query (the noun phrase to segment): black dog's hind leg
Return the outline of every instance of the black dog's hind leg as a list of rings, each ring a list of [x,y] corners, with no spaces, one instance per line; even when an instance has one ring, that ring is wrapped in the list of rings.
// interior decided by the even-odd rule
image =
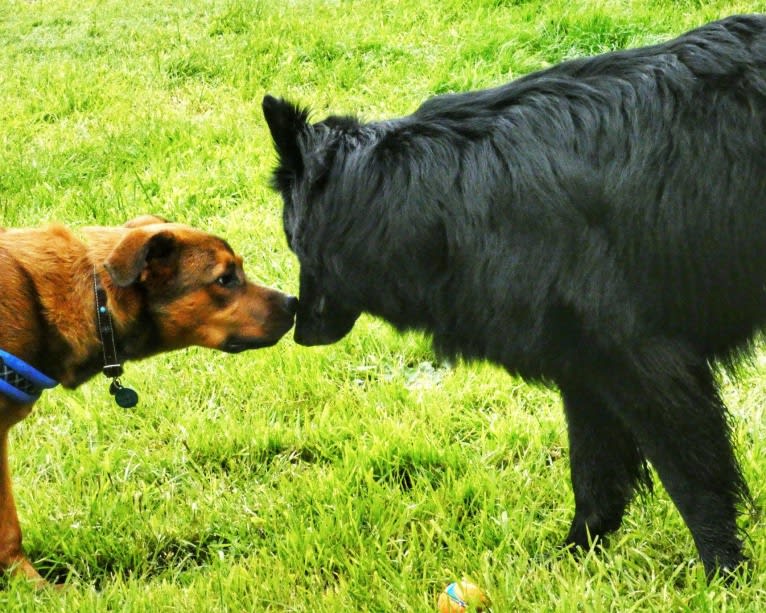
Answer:
[[[635,439],[618,417],[613,414],[595,394],[579,385],[569,385],[561,387],[568,428],[570,467],[575,500],[575,514],[565,544],[588,549],[597,537],[601,540],[607,534],[619,528],[626,508],[638,486],[651,484],[645,460]]]
[[[695,354],[682,344],[656,338],[607,363],[599,388],[614,412],[618,412],[655,469],[690,530],[707,573],[711,575],[718,571],[732,571],[744,560],[736,522],[738,504],[749,495],[733,452],[726,409],[719,395],[710,365],[704,358]]]

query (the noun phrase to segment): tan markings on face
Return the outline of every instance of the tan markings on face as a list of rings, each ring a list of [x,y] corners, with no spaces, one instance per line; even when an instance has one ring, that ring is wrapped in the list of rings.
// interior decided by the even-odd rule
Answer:
[[[226,301],[222,301],[218,294],[224,292],[212,285],[186,294],[174,302],[161,323],[161,333],[168,345],[183,346],[196,345],[218,349],[231,336],[265,339],[271,338],[273,326],[270,322],[274,308],[273,302],[268,295],[269,290],[248,284]]]
[[[223,241],[214,237],[202,241],[198,239],[183,251],[179,264],[178,295],[159,309],[157,321],[164,347],[179,348],[193,345],[219,349],[229,338],[259,339],[267,342],[279,338],[291,324],[291,317],[285,313],[281,300],[285,299],[281,293],[248,282],[243,269],[242,258],[232,252],[230,247]]]

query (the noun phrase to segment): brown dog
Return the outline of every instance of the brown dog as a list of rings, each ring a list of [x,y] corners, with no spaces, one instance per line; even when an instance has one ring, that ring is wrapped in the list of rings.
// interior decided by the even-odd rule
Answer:
[[[241,260],[224,240],[198,230],[146,215],[117,228],[87,227],[74,233],[59,224],[39,229],[6,230],[0,234],[0,347],[6,358],[0,358],[0,373],[7,393],[0,394],[0,570],[11,569],[41,585],[45,583],[23,553],[21,532],[13,498],[8,460],[8,430],[27,415],[44,384],[34,385],[38,376],[72,389],[101,371],[114,378],[121,372],[120,361],[143,358],[161,352],[196,345],[233,352],[275,344],[292,326],[297,299],[246,281]]]

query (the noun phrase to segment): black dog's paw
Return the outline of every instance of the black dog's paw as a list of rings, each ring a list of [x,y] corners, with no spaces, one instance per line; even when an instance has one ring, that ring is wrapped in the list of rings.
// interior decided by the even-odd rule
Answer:
[[[606,547],[608,542],[608,534],[618,529],[621,524],[621,516],[614,518],[605,518],[595,515],[591,515],[584,519],[576,514],[573,520],[568,534],[562,547],[569,548],[574,552],[587,552],[595,549],[597,550]]]
[[[745,584],[752,573],[751,562],[739,551],[737,551],[725,556],[718,556],[712,562],[703,558],[703,563],[707,579],[711,583],[718,581],[729,587],[735,586],[743,582]]]

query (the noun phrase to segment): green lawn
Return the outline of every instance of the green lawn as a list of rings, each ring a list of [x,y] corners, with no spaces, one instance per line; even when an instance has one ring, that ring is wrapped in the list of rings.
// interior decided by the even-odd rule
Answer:
[[[325,348],[303,349],[288,339],[275,348],[232,356],[194,349],[128,365],[124,381],[142,395],[138,408],[127,412],[113,404],[102,377],[74,392],[50,391],[13,433],[11,453],[17,499],[28,553],[42,573],[68,589],[37,593],[21,581],[1,579],[0,611],[52,612],[361,611],[434,611],[437,594],[446,583],[466,575],[488,589],[496,611],[766,611],[766,530],[756,514],[744,515],[753,576],[740,586],[707,585],[690,536],[663,490],[637,500],[606,552],[579,560],[558,551],[574,507],[568,474],[566,430],[556,392],[525,384],[488,365],[440,365],[423,336],[397,334],[381,321],[364,317],[345,341]],[[331,110],[374,119],[409,113],[429,95],[497,84],[567,58],[663,40],[701,23],[736,12],[766,11],[766,3],[683,0],[455,0],[437,1],[188,0],[0,1],[0,225],[32,225],[55,220],[73,225],[118,224],[139,213],[152,212],[224,235],[244,256],[252,279],[295,293],[298,269],[281,233],[281,203],[266,185],[275,158],[259,106],[265,92],[313,106],[316,118]],[[766,351],[744,367],[737,385],[723,374],[745,474],[761,507],[766,501],[766,436],[763,429],[766,380]]]

